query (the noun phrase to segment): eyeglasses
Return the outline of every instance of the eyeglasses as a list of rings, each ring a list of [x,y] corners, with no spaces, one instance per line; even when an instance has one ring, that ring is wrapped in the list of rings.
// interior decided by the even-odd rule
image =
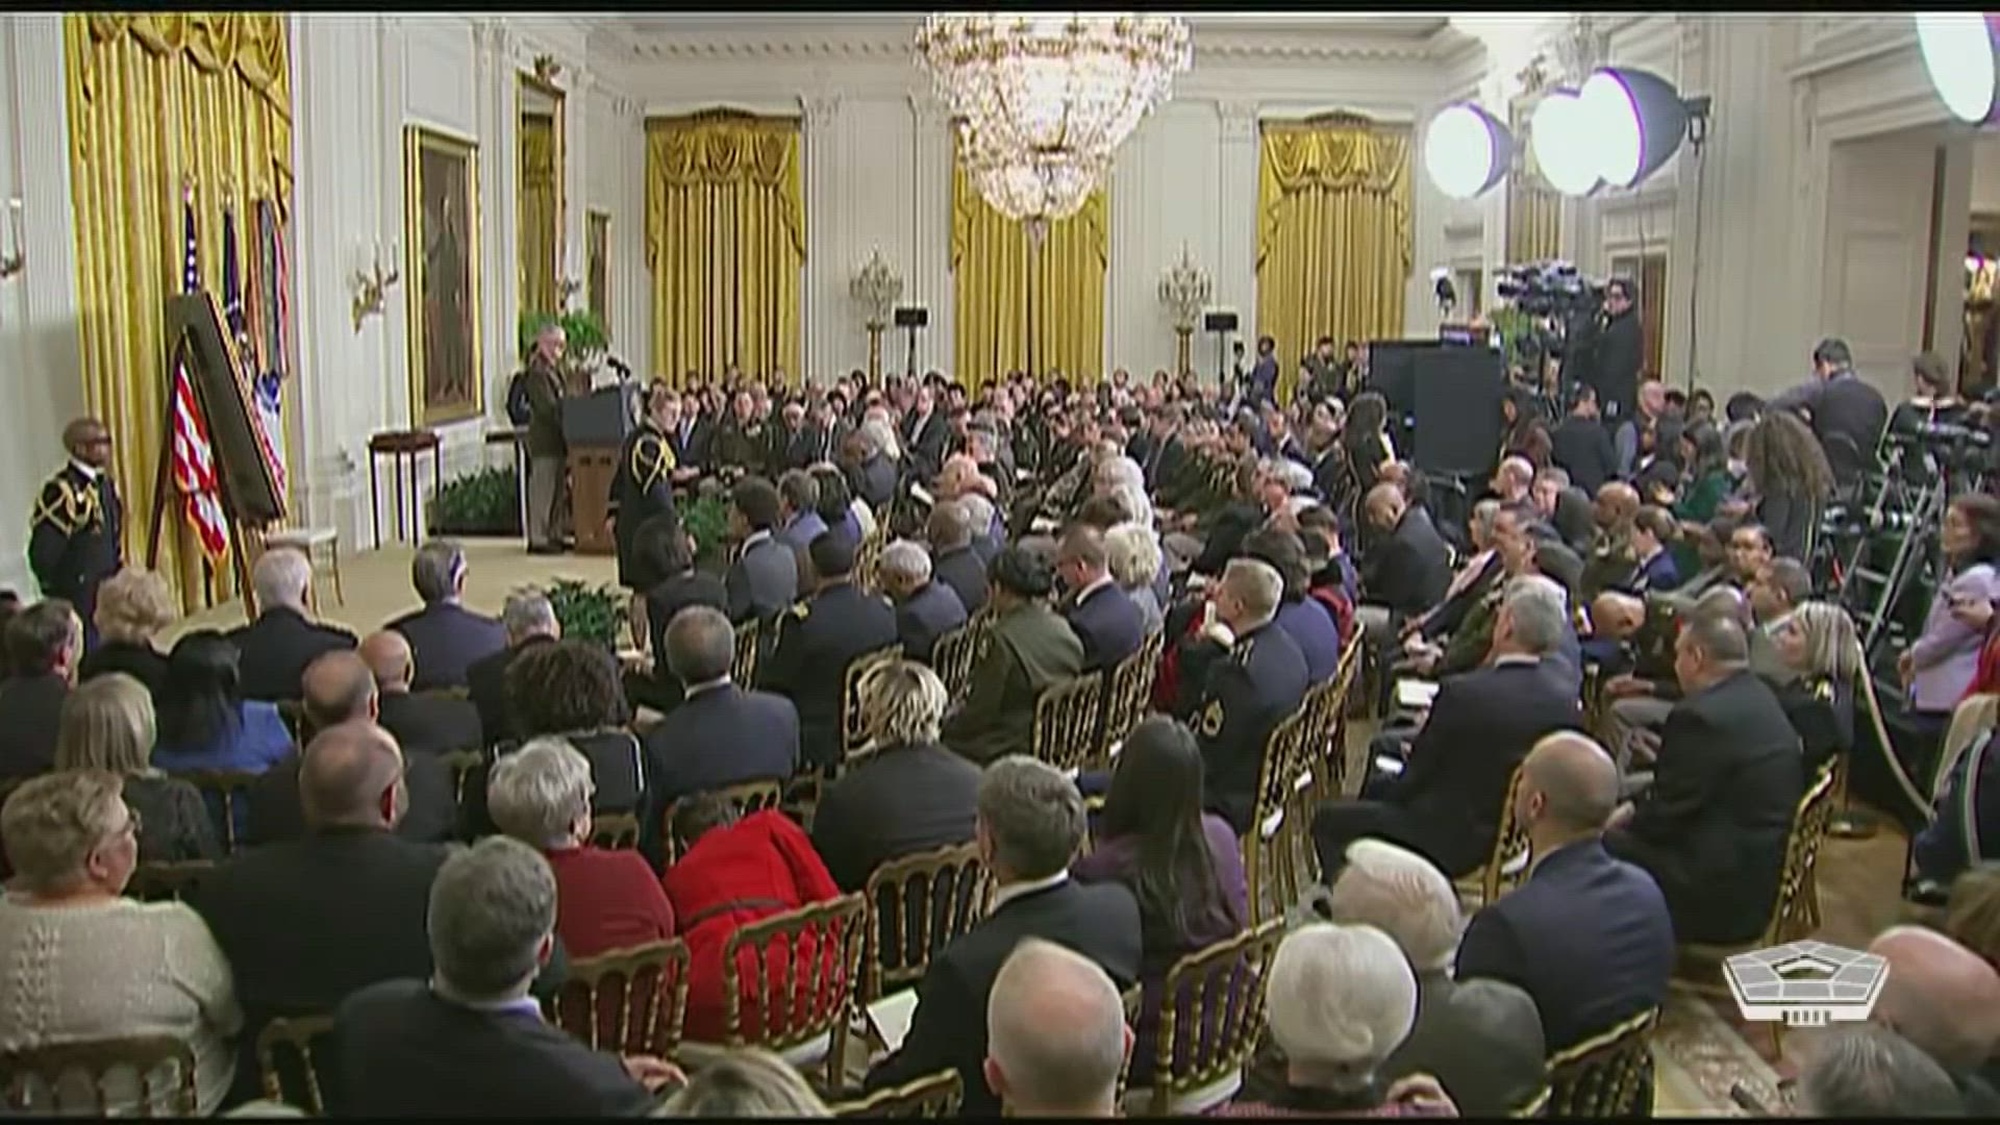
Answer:
[[[136,838],[142,831],[143,819],[139,810],[128,803],[126,807],[128,818],[126,825],[120,828],[117,834],[123,834],[128,832]]]

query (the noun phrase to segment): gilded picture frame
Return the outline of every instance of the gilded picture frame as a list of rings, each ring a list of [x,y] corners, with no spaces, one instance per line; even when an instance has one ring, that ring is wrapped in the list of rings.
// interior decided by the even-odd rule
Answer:
[[[588,309],[596,316],[608,335],[610,324],[609,312],[610,300],[609,239],[610,213],[598,210],[586,211],[586,229],[585,296]]]
[[[480,417],[484,409],[484,375],[480,318],[480,248],[481,210],[477,142],[427,126],[411,125],[405,127],[405,190],[407,327],[411,412],[414,424],[423,428]]]

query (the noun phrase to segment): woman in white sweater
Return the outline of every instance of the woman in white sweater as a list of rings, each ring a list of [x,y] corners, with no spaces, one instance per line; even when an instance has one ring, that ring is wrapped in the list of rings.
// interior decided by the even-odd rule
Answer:
[[[0,839],[16,875],[0,905],[0,1013],[0,1051],[12,1052],[52,1044],[167,1034],[190,1044],[195,1062],[199,1113],[212,1114],[231,1086],[236,1058],[228,1039],[242,1027],[229,965],[199,915],[180,903],[148,904],[120,897],[137,863],[138,816],[122,799],[120,777],[102,770],[80,770],[39,776],[16,788],[0,811]],[[106,1098],[113,1116],[131,1115],[141,1094],[130,1072],[115,1076]],[[165,1093],[179,1090],[178,1076],[160,1075],[150,1084],[158,1111],[175,1112]],[[50,1113],[72,1097],[66,1084],[50,1106],[48,1090],[33,1091],[31,1112]]]

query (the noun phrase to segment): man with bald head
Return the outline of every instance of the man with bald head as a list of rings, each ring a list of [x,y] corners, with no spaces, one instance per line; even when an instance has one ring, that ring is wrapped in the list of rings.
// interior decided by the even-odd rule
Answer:
[[[96,648],[97,633],[93,616],[100,582],[121,569],[123,506],[110,472],[112,437],[103,421],[84,416],[68,423],[61,436],[69,461],[43,485],[35,504],[27,552],[29,564],[44,597],[70,601],[83,625],[85,651]]]
[[[394,736],[406,755],[447,753],[462,750],[480,750],[485,744],[478,708],[468,699],[446,694],[411,691],[416,668],[413,648],[401,630],[385,629],[365,638],[358,653],[371,674],[371,686],[377,695],[377,722]]]
[[[1888,973],[1870,1019],[1895,1031],[1934,1060],[1951,1078],[1964,1097],[1968,1116],[2000,1117],[2000,1097],[1979,1073],[2000,1047],[2000,974],[1982,957],[1938,931],[1918,926],[1894,926],[1880,934],[1867,949],[1887,961]]]
[[[1000,968],[989,995],[987,1015],[988,1043],[983,1073],[988,1086],[1001,1101],[1005,1115],[1016,1117],[1116,1117],[1116,1079],[1132,1048],[1134,1034],[1125,1022],[1122,999],[1110,976],[1093,961],[1061,945],[1030,936],[1019,943]]]
[[[1675,935],[1664,895],[1646,870],[1614,857],[1603,844],[1602,833],[1619,799],[1619,772],[1608,754],[1585,733],[1559,732],[1539,741],[1522,762],[1512,816],[1529,838],[1534,862],[1524,885],[1482,908],[1470,921],[1457,951],[1456,976],[1460,981],[1482,977],[1514,983],[1534,997],[1550,1053],[1570,1047],[1664,1001],[1675,958]]]

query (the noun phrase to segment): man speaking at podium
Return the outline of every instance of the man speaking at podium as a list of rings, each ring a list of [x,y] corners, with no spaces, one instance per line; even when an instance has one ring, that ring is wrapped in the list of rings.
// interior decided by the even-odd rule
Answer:
[[[527,361],[525,389],[530,406],[526,440],[528,463],[526,527],[527,549],[530,554],[560,554],[565,548],[563,512],[567,477],[567,446],[562,423],[563,382],[559,366],[566,348],[566,333],[559,323],[551,322],[541,327]]]
[[[44,595],[68,600],[82,622],[86,652],[95,648],[97,636],[93,612],[99,584],[121,568],[122,502],[108,471],[112,448],[110,432],[100,420],[85,417],[70,422],[62,436],[71,461],[46,483],[38,496],[28,551],[30,565]]]

